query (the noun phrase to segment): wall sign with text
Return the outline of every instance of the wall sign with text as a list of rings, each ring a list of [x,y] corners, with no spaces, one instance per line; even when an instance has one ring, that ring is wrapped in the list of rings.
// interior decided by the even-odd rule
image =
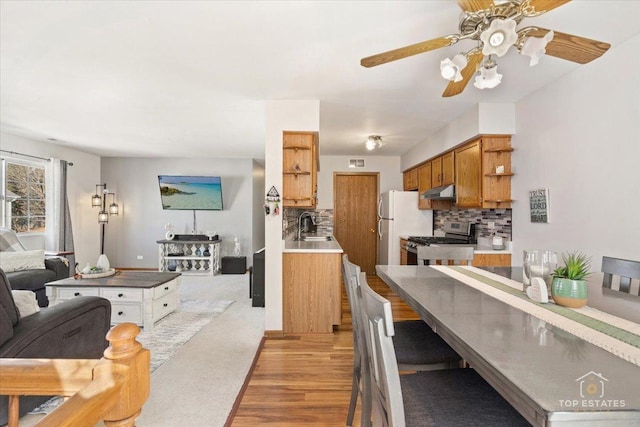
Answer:
[[[530,217],[532,223],[549,223],[549,193],[548,189],[537,189],[529,192],[530,206]]]

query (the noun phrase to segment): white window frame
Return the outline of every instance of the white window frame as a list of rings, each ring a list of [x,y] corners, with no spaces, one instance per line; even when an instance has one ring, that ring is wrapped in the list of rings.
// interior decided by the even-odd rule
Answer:
[[[0,158],[0,226],[12,229],[10,219],[10,211],[7,200],[6,176],[8,163],[21,165],[23,166],[40,168],[44,170],[45,182],[45,231],[32,232],[34,231],[20,232],[16,231],[17,234],[26,235],[42,235],[46,234],[46,230],[47,218],[50,214],[47,201],[49,194],[49,160],[27,160],[11,156],[2,155]]]

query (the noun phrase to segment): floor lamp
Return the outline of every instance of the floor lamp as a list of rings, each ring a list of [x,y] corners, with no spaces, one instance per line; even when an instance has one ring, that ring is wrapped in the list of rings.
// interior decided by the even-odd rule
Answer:
[[[102,268],[103,271],[107,271],[111,268],[107,257],[104,252],[105,230],[106,225],[108,222],[110,215],[118,215],[119,211],[119,207],[115,202],[115,193],[108,191],[106,183],[96,185],[96,194],[92,196],[92,206],[101,208],[98,214],[98,221],[101,226],[101,242],[100,255],[96,264],[96,266]],[[107,210],[107,196],[111,196],[112,198]]]

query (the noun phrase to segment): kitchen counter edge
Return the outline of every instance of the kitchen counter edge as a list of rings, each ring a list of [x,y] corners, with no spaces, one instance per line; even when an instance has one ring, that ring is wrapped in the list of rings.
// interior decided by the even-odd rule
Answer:
[[[332,235],[332,241],[326,241],[313,242],[309,241],[299,241],[291,239],[287,239],[283,240],[283,253],[343,253],[344,251]]]

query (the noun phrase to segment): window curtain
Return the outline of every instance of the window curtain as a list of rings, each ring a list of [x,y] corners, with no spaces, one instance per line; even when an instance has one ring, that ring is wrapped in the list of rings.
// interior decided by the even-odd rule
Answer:
[[[59,252],[66,251],[74,252],[73,235],[67,190],[67,176],[68,162],[60,159],[51,158],[49,171],[48,182],[52,185],[47,185],[47,205],[46,244],[45,248],[49,251]],[[70,262],[70,272],[75,271],[75,257],[72,255],[66,255]]]

